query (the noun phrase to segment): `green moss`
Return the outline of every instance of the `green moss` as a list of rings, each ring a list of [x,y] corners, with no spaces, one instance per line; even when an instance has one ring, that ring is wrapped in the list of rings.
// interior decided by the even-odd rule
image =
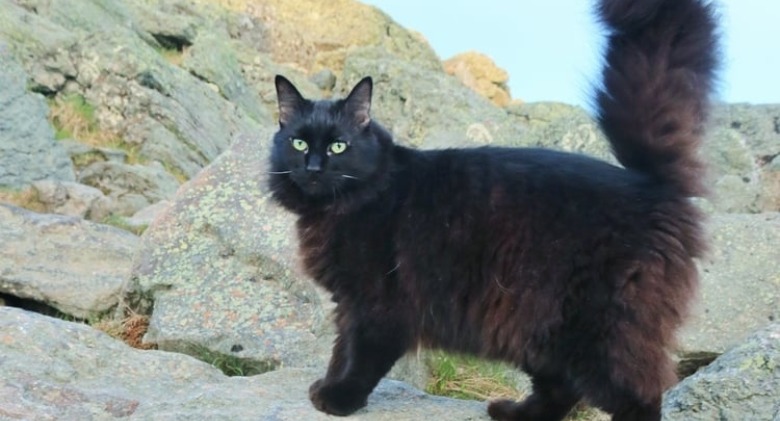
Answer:
[[[168,161],[163,160],[161,163],[166,171],[172,175],[182,184],[188,181],[189,177],[179,168],[174,165]]]
[[[103,219],[101,222],[106,225],[110,225],[133,233],[140,236],[148,227],[147,225],[133,226],[127,223],[123,217],[111,214]]]
[[[278,364],[273,362],[263,362],[242,358],[213,351],[201,345],[193,345],[187,353],[209,364],[218,369],[228,376],[250,376],[272,371],[278,368]]]

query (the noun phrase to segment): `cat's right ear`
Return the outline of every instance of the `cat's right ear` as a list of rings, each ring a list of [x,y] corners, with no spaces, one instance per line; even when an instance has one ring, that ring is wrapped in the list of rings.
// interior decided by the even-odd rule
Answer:
[[[279,108],[279,122],[281,127],[283,127],[292,120],[293,117],[302,110],[305,100],[291,82],[281,75],[276,75],[275,82]]]

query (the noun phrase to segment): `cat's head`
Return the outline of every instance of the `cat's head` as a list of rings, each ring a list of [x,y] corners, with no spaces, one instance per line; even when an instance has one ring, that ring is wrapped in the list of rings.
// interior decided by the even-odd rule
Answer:
[[[358,82],[346,98],[337,100],[311,100],[304,98],[290,81],[278,74],[275,80],[279,109],[279,130],[275,135],[271,158],[271,187],[276,198],[289,207],[333,201],[349,197],[362,188],[366,188],[382,172],[390,136],[371,120],[370,113],[373,83],[371,78],[367,77]],[[306,203],[284,203],[289,201]]]

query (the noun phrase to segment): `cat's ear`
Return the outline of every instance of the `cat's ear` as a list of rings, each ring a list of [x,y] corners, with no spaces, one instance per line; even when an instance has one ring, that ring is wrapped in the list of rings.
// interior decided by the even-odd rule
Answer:
[[[302,110],[305,102],[305,100],[291,82],[281,75],[276,75],[275,82],[279,108],[279,122],[282,127],[292,120],[293,117]]]
[[[365,77],[355,86],[345,100],[344,105],[345,113],[351,117],[355,123],[361,128],[365,128],[370,123],[370,112],[373,83],[371,77]]]

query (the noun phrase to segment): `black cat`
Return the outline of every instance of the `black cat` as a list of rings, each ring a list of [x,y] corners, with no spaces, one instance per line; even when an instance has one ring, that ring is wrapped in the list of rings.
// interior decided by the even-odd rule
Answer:
[[[319,410],[345,416],[366,405],[367,396],[400,356],[420,346],[462,352],[516,364],[533,377],[533,393],[522,402],[495,401],[487,411],[495,420],[561,420],[580,399],[614,414],[612,420],[629,421],[660,420],[661,393],[676,381],[674,365],[667,354],[698,284],[694,258],[702,256],[705,248],[701,214],[688,198],[703,195],[702,164],[696,157],[717,63],[715,12],[701,0],[602,0],[596,10],[609,32],[602,86],[595,95],[599,123],[624,169],[583,156],[549,150],[493,147],[423,151],[394,145],[388,132],[370,118],[372,79],[364,78],[344,100],[305,100],[287,79],[276,76],[280,129],[274,138],[270,184],[275,200],[299,216],[297,227],[306,272],[334,295],[338,335],[326,376],[310,387],[310,399]]]

